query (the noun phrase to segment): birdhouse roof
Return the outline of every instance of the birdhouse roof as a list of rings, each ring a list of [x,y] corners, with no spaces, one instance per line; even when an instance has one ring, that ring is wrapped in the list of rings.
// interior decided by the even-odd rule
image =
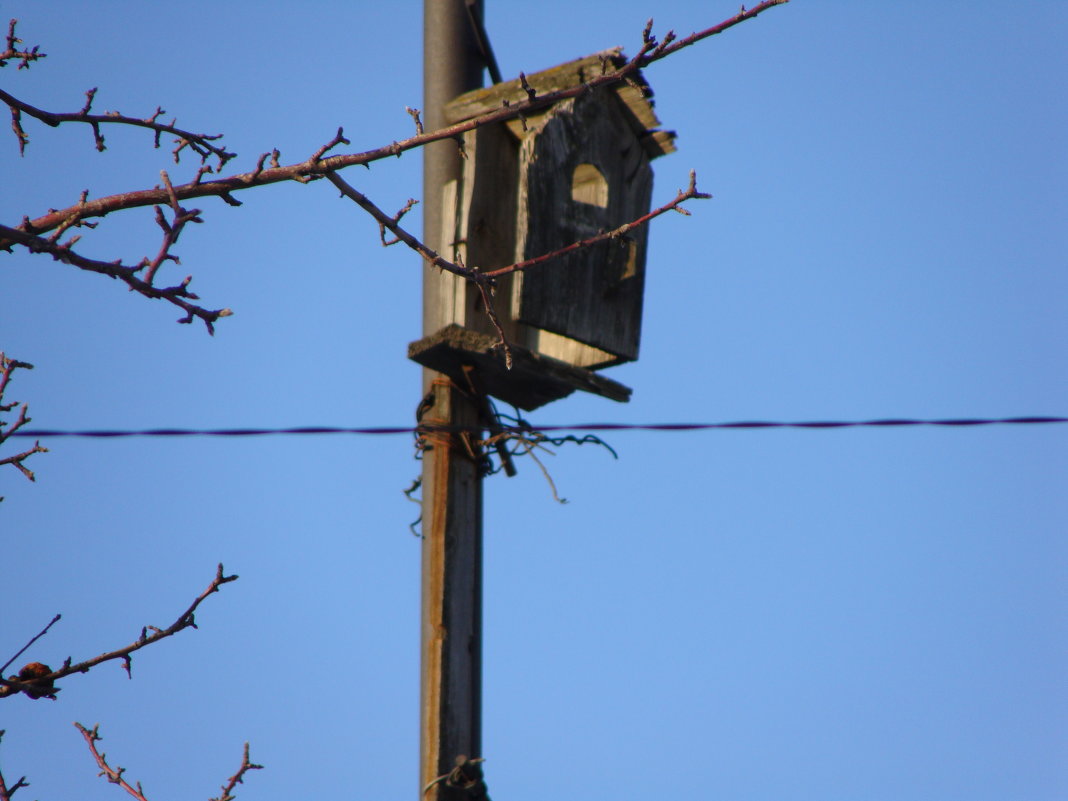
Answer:
[[[654,111],[652,99],[653,92],[640,72],[634,72],[629,79],[605,88],[617,97],[628,112],[625,116],[650,159],[673,152],[675,132],[662,130]],[[617,69],[628,61],[618,46],[526,76],[528,85],[540,96],[577,87],[611,70]],[[528,96],[519,78],[463,94],[448,103],[444,110],[446,120],[451,124],[467,120],[527,100]]]

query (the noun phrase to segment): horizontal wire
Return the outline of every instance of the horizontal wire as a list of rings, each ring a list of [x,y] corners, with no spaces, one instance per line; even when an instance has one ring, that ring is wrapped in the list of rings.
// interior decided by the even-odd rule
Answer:
[[[738,429],[770,429],[774,428],[823,429],[873,427],[881,428],[917,426],[968,427],[996,425],[1024,425],[1068,423],[1068,417],[1031,417],[988,418],[910,419],[895,418],[853,421],[746,421],[703,423],[660,423],[640,424],[618,423],[593,423],[535,426],[504,426],[503,431],[528,432],[587,431],[653,431],[657,432]],[[479,430],[465,427],[423,425],[418,427],[320,427],[199,429],[167,428],[136,430],[60,430],[40,429],[20,430],[8,435],[12,437],[37,438],[79,437],[88,438],[171,437],[206,436],[217,437],[238,437],[280,435],[391,435],[438,431],[449,432]]]

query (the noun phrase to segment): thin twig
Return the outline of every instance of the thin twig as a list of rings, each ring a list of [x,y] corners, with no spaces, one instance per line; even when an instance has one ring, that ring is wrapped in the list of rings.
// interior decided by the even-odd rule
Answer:
[[[0,351],[0,413],[9,411],[17,406],[18,402],[3,403],[3,396],[11,378],[12,373],[17,369],[33,369],[33,365],[29,363],[7,358],[4,353]],[[11,456],[0,458],[0,466],[11,464],[23,474],[29,481],[35,481],[35,474],[25,466],[24,461],[34,454],[49,452],[37,441],[32,448]],[[0,444],[13,435],[32,420],[28,415],[28,404],[22,404],[17,420],[5,428],[0,420]],[[7,668],[7,664],[0,671]]]
[[[145,128],[154,132],[155,147],[160,148],[160,135],[166,134],[175,136],[176,146],[172,152],[175,163],[180,163],[181,151],[187,148],[195,152],[204,164],[211,157],[218,158],[216,169],[221,169],[237,155],[213,143],[224,135],[196,133],[177,128],[172,120],[170,124],[158,122],[157,118],[163,113],[163,109],[158,107],[154,114],[146,118],[129,117],[113,110],[102,114],[88,114],[97,89],[93,88],[86,92],[87,102],[80,111],[64,113],[50,112],[33,106],[0,89],[0,100],[10,107],[14,116],[25,114],[51,127],[57,127],[64,123],[87,123],[93,130],[95,147],[99,151],[105,150],[105,140],[100,131],[101,125],[120,125]],[[19,135],[21,155],[29,140],[24,133]]]
[[[262,765],[256,764],[251,762],[249,756],[249,742],[244,743],[242,762],[238,770],[221,788],[222,791],[219,797],[210,799],[210,801],[232,801],[235,797],[233,792],[237,784],[243,783],[244,774],[251,770],[258,770],[263,769]]]
[[[35,473],[24,465],[24,461],[33,455],[40,453],[47,453],[48,449],[40,445],[38,440],[32,448],[17,454],[8,457],[0,458],[0,466],[10,464],[14,466],[31,482],[35,481]],[[31,419],[25,416],[26,406],[23,406],[18,425],[28,422]],[[0,496],[0,502],[4,498]]]
[[[73,725],[79,730],[86,742],[94,759],[101,770],[99,775],[106,778],[108,782],[118,785],[138,801],[148,801],[140,781],[133,786],[124,778],[125,768],[119,767],[112,767],[108,764],[106,754],[101,753],[95,744],[103,739],[99,732],[99,724],[94,725],[91,730],[76,721]],[[252,763],[249,758],[249,743],[244,744],[242,763],[237,771],[221,788],[222,792],[219,797],[210,799],[210,801],[232,801],[236,796],[232,793],[238,783],[242,783],[247,771],[264,769],[262,765]]]
[[[107,763],[106,755],[99,752],[95,743],[104,738],[98,733],[99,724],[94,725],[91,730],[76,721],[73,725],[81,732],[97,764],[101,770],[99,775],[106,778],[108,782],[115,784],[139,801],[148,801],[144,793],[141,783],[137,781],[135,789],[123,776],[125,768],[119,767],[113,768]]]
[[[504,353],[506,370],[511,370],[513,363],[513,355],[502,325],[493,303],[492,284],[493,279],[480,272],[476,272],[475,278],[470,279],[476,286],[480,294],[486,314],[498,335],[498,341]]]
[[[497,333],[505,358],[506,368],[511,369],[513,359],[511,349],[505,335],[502,325],[493,305],[491,293],[492,277],[476,268],[467,267],[460,262],[452,262],[442,257],[419,239],[399,226],[399,219],[412,206],[412,201],[394,217],[389,216],[368,198],[335,173],[328,173],[327,177],[341,192],[359,205],[377,221],[382,231],[383,244],[392,244],[398,241],[402,242],[421,255],[432,265],[461,276],[474,284],[480,292],[486,313]],[[389,230],[395,237],[394,241],[387,243],[384,237],[384,230]]]
[[[2,352],[0,352],[0,401],[2,401],[4,393],[9,382],[11,375],[15,369],[25,369],[29,370],[34,369],[32,364],[9,358]],[[0,411],[8,411],[17,404],[17,402],[6,405],[0,405]]]
[[[422,135],[424,131],[423,125],[420,116],[420,109],[409,107],[406,106],[406,111],[413,119],[415,126],[417,135]]]
[[[85,673],[97,665],[107,661],[121,660],[129,675],[132,653],[173,635],[187,628],[196,628],[195,613],[200,604],[209,596],[218,591],[223,584],[237,580],[237,575],[224,576],[223,565],[218,564],[216,576],[209,585],[171,625],[163,629],[153,626],[144,627],[136,641],[124,647],[72,665],[70,657],[64,662],[63,667],[45,676],[37,677],[34,683],[20,681],[16,678],[0,679],[0,699],[30,689],[40,693],[39,685],[46,682],[55,681],[75,673]],[[54,692],[44,696],[55,698]]]
[[[413,198],[409,198],[405,205],[391,218],[394,223],[399,223],[400,219],[412,209],[419,201]],[[384,224],[379,223],[380,235],[380,239],[383,246],[387,247],[402,241],[396,235],[392,240],[387,240],[385,234],[387,229]]]
[[[10,801],[18,789],[29,786],[24,775],[9,787],[0,770],[0,801]],[[0,739],[2,739],[5,733],[5,730],[0,729]]]
[[[521,271],[601,242],[622,237],[632,230],[671,210],[689,214],[680,204],[689,199],[710,199],[711,195],[697,191],[695,171],[690,171],[690,184],[686,190],[678,190],[677,196],[666,204],[614,229],[571,244],[557,250],[503,267],[492,269],[484,273],[487,277],[494,278]]]
[[[0,52],[0,67],[5,67],[8,60],[19,59],[18,69],[28,69],[31,63],[47,56],[39,51],[39,46],[34,46],[31,50],[20,49],[16,46],[22,43],[21,39],[17,38],[15,31],[18,19],[10,19],[6,41],[5,51]]]
[[[396,238],[421,255],[432,265],[467,278],[473,278],[473,271],[445,259],[417,238],[400,227],[396,220],[382,210],[369,199],[334,172],[327,172],[326,177],[342,194],[355,202],[366,211],[383,227],[391,232]]]
[[[680,205],[689,199],[708,199],[711,195],[697,191],[695,171],[691,171],[688,189],[680,190],[675,198],[662,206],[618,227],[543,255],[507,266],[484,271],[475,266],[468,266],[459,261],[449,261],[399,225],[399,219],[411,206],[412,201],[395,216],[388,215],[372,201],[335,173],[328,173],[326,177],[342,194],[355,202],[375,219],[380,227],[383,244],[393,244],[399,240],[421,255],[432,265],[462,277],[474,284],[480,293],[486,313],[496,332],[505,357],[506,369],[512,369],[512,353],[501,323],[492,301],[492,288],[494,280],[501,276],[524,270],[606,240],[622,237],[635,228],[670,210],[688,214]],[[389,230],[395,238],[391,243],[385,240],[384,230]]]
[[[0,668],[0,673],[7,670],[9,666],[37,640],[47,633],[52,626],[61,619],[61,614],[56,614],[52,620],[36,635],[32,638],[15,654],[5,663]]]
[[[672,31],[667,34],[663,43],[654,47],[651,52],[643,55],[637,62],[637,67],[640,68],[669,56],[682,49],[703,40],[719,34],[741,23],[754,18],[770,8],[790,2],[790,0],[765,0],[752,8],[747,10],[743,5],[738,14],[714,26],[692,34],[676,41]],[[655,44],[655,38],[651,41]]]

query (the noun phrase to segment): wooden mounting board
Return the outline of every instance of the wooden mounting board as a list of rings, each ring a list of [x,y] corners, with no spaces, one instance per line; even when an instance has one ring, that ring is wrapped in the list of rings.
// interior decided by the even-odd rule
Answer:
[[[408,356],[419,364],[447,375],[462,388],[467,386],[463,371],[464,364],[474,366],[485,391],[489,394],[526,411],[531,411],[550,402],[566,397],[576,390],[582,390],[620,402],[628,402],[633,391],[629,387],[585,369],[535,353],[521,346],[510,344],[513,360],[512,370],[506,368],[504,353],[496,338],[452,324],[431,335],[409,345]]]

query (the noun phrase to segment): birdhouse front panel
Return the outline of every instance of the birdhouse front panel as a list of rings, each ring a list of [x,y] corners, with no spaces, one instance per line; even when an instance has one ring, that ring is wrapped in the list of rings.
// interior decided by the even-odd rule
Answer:
[[[599,90],[556,104],[520,145],[516,261],[531,258],[617,228],[645,214],[649,210],[653,175],[645,148],[624,116],[625,111],[612,90]],[[582,342],[614,356],[607,363],[637,359],[639,350],[647,228],[643,225],[620,236],[529,269],[518,276],[513,286],[512,315],[520,322]]]

